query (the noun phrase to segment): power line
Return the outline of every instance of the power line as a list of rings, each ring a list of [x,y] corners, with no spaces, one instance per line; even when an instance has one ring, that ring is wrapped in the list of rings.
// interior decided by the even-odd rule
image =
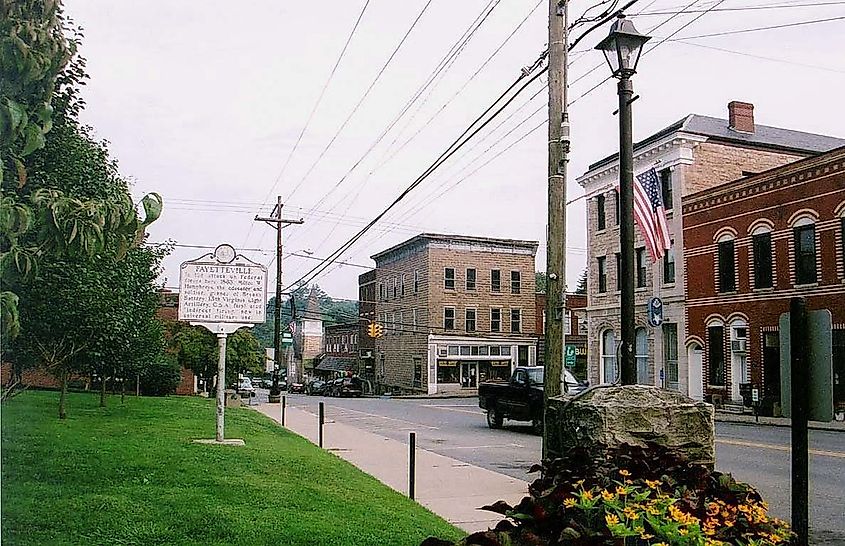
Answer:
[[[693,42],[689,42],[683,38],[672,40],[673,42],[722,52],[759,59],[808,68],[838,73],[845,73],[845,70],[836,68],[809,64],[777,58],[758,55],[746,52],[738,51],[725,48],[701,44]]]
[[[691,36],[686,36],[682,38],[685,40],[697,39],[731,35],[777,29],[787,28],[808,25],[841,20],[845,19],[845,16],[840,16],[831,18],[817,19],[784,24],[728,31]],[[705,11],[702,15],[708,12]]]
[[[845,4],[843,1],[833,1],[831,2],[816,2],[801,4],[775,5],[761,5],[741,7],[727,7],[710,10],[710,12],[737,12],[763,10],[780,9],[786,9],[810,7],[828,6]],[[659,11],[643,12],[637,15],[644,16],[669,15],[678,12],[674,11],[669,11],[657,10]],[[705,11],[704,8],[699,10],[688,10],[684,13],[700,13]]]
[[[315,103],[310,112],[305,124],[302,128],[293,147],[290,151],[283,165],[272,186],[265,197],[262,203],[262,207],[265,205],[275,190],[309,126],[344,56],[353,37],[354,36],[371,0],[366,0],[361,10],[327,79],[323,86]],[[254,224],[251,223],[246,239],[250,236],[252,228]]]
[[[418,14],[390,55],[378,72],[376,76],[345,119],[334,135],[321,152],[308,170],[290,192],[286,200],[289,200],[294,193],[299,189],[329,149],[346,126],[375,86],[394,58],[430,5],[433,0],[428,0]]]

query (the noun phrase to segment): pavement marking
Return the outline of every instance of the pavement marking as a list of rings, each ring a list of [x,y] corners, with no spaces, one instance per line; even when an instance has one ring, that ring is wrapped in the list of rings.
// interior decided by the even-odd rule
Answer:
[[[445,405],[422,405],[422,407],[434,408],[442,410],[473,414],[476,415],[484,415],[483,411],[474,410],[456,409],[459,407],[470,407],[472,406],[467,406],[453,405],[449,406]]]
[[[716,439],[715,442],[723,444],[774,450],[787,452],[791,452],[791,447],[787,446],[752,442],[738,440]],[[809,453],[814,455],[839,458],[845,458],[845,453],[823,450],[808,449]]]
[[[414,427],[419,428],[423,428],[435,430],[438,430],[438,427],[426,425],[401,419],[388,417],[376,414],[374,414],[358,410],[355,410],[347,408],[335,407],[344,411],[358,413],[370,417],[392,421],[398,422],[405,423]]]

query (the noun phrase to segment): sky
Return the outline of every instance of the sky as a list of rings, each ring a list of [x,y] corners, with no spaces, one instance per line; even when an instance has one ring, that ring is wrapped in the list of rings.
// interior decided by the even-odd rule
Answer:
[[[136,198],[155,191],[165,199],[163,216],[148,229],[150,242],[173,241],[179,245],[165,261],[161,279],[165,286],[178,287],[179,265],[225,242],[242,249],[244,256],[270,266],[270,287],[275,281],[275,232],[252,218],[269,214],[279,194],[284,201],[284,217],[305,220],[284,229],[283,282],[294,283],[376,216],[431,164],[546,48],[548,8],[546,0],[370,0],[314,2],[189,0],[132,2],[65,0],[65,12],[84,32],[82,47],[90,79],[83,92],[87,105],[82,117],[109,146]],[[756,123],[844,137],[840,99],[845,80],[845,0],[639,0],[626,11],[640,32],[652,35],[632,83],[640,98],[633,104],[634,138],[640,140],[690,113],[726,118],[731,99],[754,103]],[[537,270],[545,270],[547,146],[545,77],[527,88],[484,129],[421,184],[352,247],[314,281],[335,298],[357,298],[357,276],[374,264],[369,256],[422,232],[538,240]],[[574,288],[587,260],[583,191],[574,180],[593,162],[619,150],[616,87],[596,45],[607,33],[607,24],[583,38],[571,56],[569,93],[572,142],[567,192],[567,266],[567,286]],[[466,30],[486,11],[490,13],[457,56],[394,124],[395,120]],[[570,16],[573,21],[595,3],[571,0]],[[732,32],[839,17],[831,21],[749,32]],[[337,68],[331,73],[358,17],[360,21]],[[575,38],[592,25],[584,24],[572,31]]]

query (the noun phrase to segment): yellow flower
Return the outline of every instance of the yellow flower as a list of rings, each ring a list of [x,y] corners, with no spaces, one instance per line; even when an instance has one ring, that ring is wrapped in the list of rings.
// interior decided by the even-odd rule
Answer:
[[[620,470],[619,469],[619,474],[624,477],[628,477],[631,475],[630,472],[624,469]]]
[[[586,480],[582,479],[576,482],[576,486],[580,486],[579,487],[583,486],[583,485],[585,481]]]
[[[686,536],[689,532],[687,529],[683,528],[679,528],[678,531],[678,533],[682,536]]]
[[[660,542],[653,545],[651,546],[668,546],[667,544],[663,542]]]
[[[645,480],[646,485],[650,488],[654,489],[663,483],[659,480]]]
[[[719,505],[713,502],[711,502],[707,504],[707,515],[710,516],[714,516],[718,514],[719,512]]]
[[[627,485],[632,485],[633,483],[633,481],[629,479],[625,479],[624,482]]]
[[[602,498],[606,501],[613,501],[616,497],[614,494],[604,489],[601,493]]]
[[[575,506],[577,501],[573,498],[568,498],[564,500],[564,506],[567,508],[571,508]]]
[[[606,514],[605,517],[608,526],[618,525],[619,523],[619,519],[616,515],[612,514]]]
[[[617,486],[616,489],[616,494],[620,496],[622,496],[627,495],[627,491],[628,492],[626,488],[621,486]]]
[[[633,510],[629,507],[626,507],[622,510],[627,519],[636,520],[639,518],[639,514],[638,514]]]
[[[592,491],[586,490],[588,491],[582,491],[580,495],[583,501],[584,500],[593,500],[594,496],[593,497]]]

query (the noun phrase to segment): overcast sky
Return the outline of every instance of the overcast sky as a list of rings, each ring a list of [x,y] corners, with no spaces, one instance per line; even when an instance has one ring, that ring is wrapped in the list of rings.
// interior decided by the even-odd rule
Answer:
[[[224,242],[261,252],[244,252],[253,259],[269,265],[275,252],[272,228],[252,221],[257,211],[268,214],[278,194],[285,198],[285,217],[304,218],[306,224],[285,229],[285,252],[326,257],[385,207],[437,157],[544,49],[547,36],[547,0],[502,0],[429,93],[425,92],[369,155],[365,153],[427,79],[441,59],[490,2],[486,0],[371,0],[321,103],[284,172],[283,167],[366,0],[317,2],[268,1],[224,2],[219,0],[122,2],[102,0],[66,0],[66,12],[85,30],[82,49],[91,79],[83,92],[88,104],[83,117],[109,145],[136,197],[155,190],[165,198],[164,216],[149,229],[152,242],[171,239],[184,245],[214,245]],[[729,100],[753,102],[757,123],[845,137],[840,101],[845,84],[845,19],[815,24],[662,43],[642,59],[635,79],[634,134],[638,140],[691,113],[726,118]],[[544,77],[528,88],[492,123],[341,257],[344,262],[372,266],[370,255],[423,231],[538,240],[537,270],[545,269],[546,164],[547,142],[545,125],[469,176],[471,172],[546,119],[546,92],[519,108],[546,83]],[[608,32],[600,28],[581,42],[570,66],[572,137],[568,198],[583,194],[575,181],[588,164],[618,150],[615,83],[610,80],[584,95],[610,73],[600,53],[591,49]],[[778,9],[711,11],[673,36],[678,38],[845,16],[845,2],[830,0],[723,0],[717,9],[770,5],[789,6]],[[670,18],[690,1],[641,0],[628,10],[639,31],[652,34],[655,45],[719,1],[701,0],[686,13]],[[568,206],[568,283],[573,289],[586,261],[584,200]],[[359,266],[335,266],[315,280],[333,297],[356,298]],[[316,161],[426,4],[427,8],[370,93],[320,161]],[[177,248],[166,262],[165,285],[178,286],[178,264],[203,253],[199,248]],[[319,262],[297,256],[284,257],[284,282],[293,282]],[[457,96],[457,92],[527,15],[527,21]],[[591,6],[593,1],[572,0],[572,19]],[[823,1],[830,5],[794,7]],[[513,114],[497,131],[490,130]],[[432,122],[410,139],[436,113]]]

